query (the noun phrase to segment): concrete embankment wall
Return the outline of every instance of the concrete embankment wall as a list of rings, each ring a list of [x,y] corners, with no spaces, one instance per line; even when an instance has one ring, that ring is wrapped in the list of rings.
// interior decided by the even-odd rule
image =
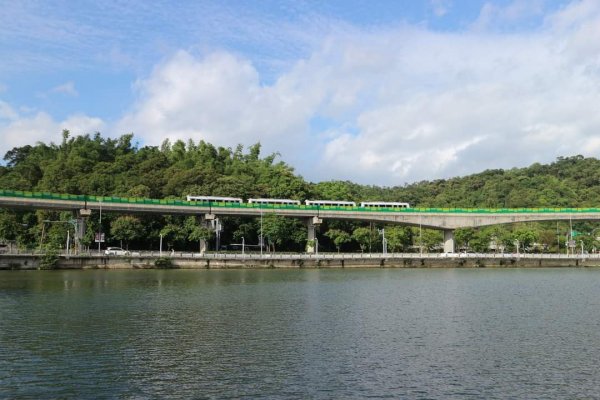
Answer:
[[[600,267],[600,259],[580,258],[484,258],[460,258],[456,257],[440,258],[386,258],[382,257],[364,258],[293,258],[279,259],[257,258],[236,259],[226,258],[174,258],[170,259],[170,268],[195,269],[285,268],[487,268],[523,268],[556,267]],[[56,269],[145,269],[156,268],[156,257],[108,257],[73,256],[69,257],[60,257],[56,265]],[[39,256],[26,255],[1,255],[0,260],[0,270],[30,270],[41,269],[41,260]]]

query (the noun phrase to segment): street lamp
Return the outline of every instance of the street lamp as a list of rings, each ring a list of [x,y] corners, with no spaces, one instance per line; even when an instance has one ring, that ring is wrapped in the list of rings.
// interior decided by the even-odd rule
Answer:
[[[419,242],[420,256],[422,257],[423,248],[422,241],[422,215],[419,215]]]
[[[385,237],[385,228],[382,228],[379,232],[382,236],[382,251],[384,255],[387,254],[387,241]]]
[[[160,236],[159,247],[159,257],[162,257],[162,248],[163,234],[161,233],[158,235]]]
[[[99,202],[99,225],[98,244],[98,252],[100,255],[101,250],[102,234],[102,199],[100,199]]]
[[[260,204],[260,239],[259,241],[261,258],[263,255],[263,239],[264,241],[263,234],[263,217],[262,204]]]
[[[245,252],[245,241],[244,237],[240,238],[242,239],[242,256],[244,256]]]
[[[67,239],[66,246],[67,254],[69,257],[70,253],[70,231],[68,228],[67,233]],[[75,235],[75,232],[74,233]]]

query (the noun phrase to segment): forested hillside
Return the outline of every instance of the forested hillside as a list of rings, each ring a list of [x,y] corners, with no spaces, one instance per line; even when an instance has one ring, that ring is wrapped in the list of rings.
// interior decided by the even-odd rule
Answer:
[[[345,181],[307,182],[275,154],[261,155],[259,143],[246,149],[240,146],[234,149],[219,147],[203,142],[164,142],[160,147],[135,145],[133,135],[125,135],[117,139],[103,138],[100,134],[72,137],[65,130],[61,144],[41,143],[15,148],[4,155],[5,165],[0,167],[0,188],[78,194],[157,198],[184,198],[187,194],[278,198],[307,199],[407,201],[413,206],[432,207],[523,207],[562,206],[575,207],[596,206],[600,205],[600,160],[578,156],[561,158],[548,165],[535,164],[527,168],[489,170],[465,177],[421,182],[392,187],[365,186]],[[200,238],[211,237],[215,233],[202,230],[194,218],[106,215],[102,222],[110,243],[139,248],[157,248],[158,237],[162,234],[170,247],[181,249],[195,249]],[[475,231],[466,229],[457,231],[458,246],[480,251],[488,249],[491,239],[510,250],[515,238],[532,250],[556,251],[569,227],[565,224],[546,223],[491,227]],[[0,211],[0,240],[13,240],[21,247],[62,246],[67,228],[58,224],[44,225],[44,220],[68,220],[71,216],[48,212],[26,212]],[[323,250],[366,251],[381,251],[380,237],[375,226],[327,220],[320,229],[319,242]],[[262,227],[273,249],[300,252],[306,244],[305,229],[301,222],[269,216]],[[412,228],[387,226],[386,233],[391,251],[411,251],[421,243],[432,251],[441,239],[441,233],[433,231],[417,232]],[[257,220],[250,218],[225,218],[221,244],[239,243],[243,236],[247,243],[258,243]],[[580,238],[590,251],[598,244],[591,235],[596,225],[579,222],[574,229],[581,233]],[[84,244],[92,246],[93,234],[99,229],[97,217],[92,216]],[[41,243],[41,231],[48,230],[47,237]]]

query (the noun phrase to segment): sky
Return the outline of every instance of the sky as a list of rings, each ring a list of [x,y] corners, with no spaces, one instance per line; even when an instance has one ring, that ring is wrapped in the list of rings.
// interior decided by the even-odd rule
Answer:
[[[224,147],[248,146],[260,142],[265,155],[275,152],[309,181],[349,180],[357,183],[390,186],[470,174],[489,169],[521,167],[537,162],[550,163],[560,156],[582,155],[600,158],[600,1],[596,0],[457,0],[303,1],[253,0],[225,1],[68,0],[62,1],[0,0],[0,155],[17,146],[61,141],[63,128],[75,135],[99,132],[109,138],[132,132],[138,146],[159,145],[165,140],[203,140]]]

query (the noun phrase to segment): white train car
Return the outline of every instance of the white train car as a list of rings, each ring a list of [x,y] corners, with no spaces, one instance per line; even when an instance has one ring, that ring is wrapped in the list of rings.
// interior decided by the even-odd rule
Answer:
[[[410,208],[410,207],[409,203],[401,202],[387,202],[375,201],[371,201],[369,202],[362,202],[360,203],[360,207],[365,208]]]
[[[187,201],[206,202],[232,203],[241,203],[244,201],[240,198],[229,197],[209,196],[196,196],[188,195],[187,197]]]
[[[356,203],[351,201],[328,200],[306,200],[305,203],[308,206],[337,206],[356,207]]]
[[[248,199],[248,204],[263,204],[267,205],[271,204],[278,205],[300,205],[300,201],[296,200],[286,199],[280,199],[260,198],[252,198]]]

